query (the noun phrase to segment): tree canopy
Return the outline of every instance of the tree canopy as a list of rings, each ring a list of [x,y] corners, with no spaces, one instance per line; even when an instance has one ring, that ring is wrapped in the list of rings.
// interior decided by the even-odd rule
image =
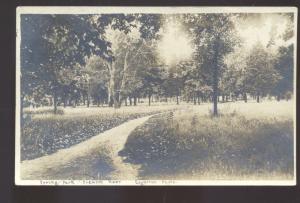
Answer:
[[[247,95],[252,95],[259,102],[260,98],[268,95],[276,96],[278,100],[293,91],[294,47],[293,43],[294,31],[293,26],[294,16],[289,14],[282,14],[281,17],[286,20],[284,28],[274,24],[267,26],[269,38],[256,42],[250,41],[247,37],[251,31],[244,24],[258,23],[262,17],[257,14],[244,14],[204,13],[198,14],[110,14],[79,15],[21,14],[21,85],[23,105],[54,105],[54,112],[59,104],[76,106],[83,103],[89,106],[91,101],[99,106],[105,104],[119,108],[133,98],[135,106],[138,98],[148,98],[149,106],[153,97],[169,99],[175,97],[177,105],[182,101],[197,103],[213,101],[213,114],[218,115],[217,104],[220,96],[226,101],[228,97],[234,99],[243,98],[247,103]]]

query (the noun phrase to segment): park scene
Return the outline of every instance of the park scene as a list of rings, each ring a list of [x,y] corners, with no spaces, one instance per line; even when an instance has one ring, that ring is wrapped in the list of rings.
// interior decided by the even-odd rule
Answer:
[[[21,14],[20,21],[20,82],[20,147],[20,176],[22,180],[216,180],[294,180],[295,102],[295,24],[294,13],[128,13],[103,14]]]

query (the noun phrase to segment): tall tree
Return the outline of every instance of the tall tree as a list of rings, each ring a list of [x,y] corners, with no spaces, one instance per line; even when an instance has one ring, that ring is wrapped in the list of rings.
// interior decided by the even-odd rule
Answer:
[[[109,83],[109,100],[110,106],[114,105],[115,108],[120,107],[122,100],[127,97],[126,93],[125,84],[128,83],[129,75],[129,71],[134,72],[133,68],[150,65],[148,63],[153,61],[153,40],[157,37],[157,33],[160,25],[160,15],[136,14],[138,15],[114,15],[110,17],[111,21],[106,27],[106,39],[110,42],[111,46],[110,47],[112,52],[109,67],[110,82]]]
[[[249,51],[243,46],[241,46],[236,48],[233,52],[227,55],[225,59],[226,69],[222,77],[221,81],[221,85],[222,93],[226,97],[227,95],[234,94],[235,96],[242,95],[245,102],[247,102],[247,93],[248,95],[251,88],[251,84],[246,83],[246,75],[247,63],[246,65],[248,54],[249,56]]]
[[[277,97],[277,100],[280,100],[283,96],[289,92],[293,92],[294,70],[294,58],[293,60],[294,48],[292,44],[287,47],[283,47],[285,46],[280,47],[278,53],[278,57],[275,64],[275,69],[277,70],[281,77],[278,82],[274,87],[273,92]]]
[[[260,97],[268,93],[270,93],[273,87],[281,78],[280,74],[278,72],[274,67],[274,58],[266,49],[261,43],[258,43],[254,45],[254,46],[251,50],[248,57],[247,58],[246,62],[247,66],[246,71],[246,79],[245,79],[247,84],[251,84],[251,88],[250,90],[252,94],[256,95],[257,100],[258,104],[260,101]]]
[[[166,72],[165,71],[165,70],[158,66],[153,67],[149,67],[149,66],[144,69],[143,70],[142,76],[143,78],[143,90],[144,96],[148,97],[148,104],[150,107],[151,103],[151,99],[152,95],[157,94],[160,92],[162,84],[163,84]]]
[[[32,78],[36,78],[35,87],[43,87],[44,94],[48,94],[52,95],[54,102],[54,112],[56,113],[58,98],[62,93],[65,77],[60,77],[62,72],[67,71],[74,68],[77,63],[84,64],[86,55],[87,57],[92,53],[103,54],[108,51],[107,48],[107,44],[95,30],[92,26],[92,16],[88,15],[26,15],[21,16],[22,25],[21,30],[22,39],[21,44],[21,55],[22,77],[21,81],[26,81],[21,84],[32,84]],[[30,91],[35,90],[32,87],[28,88],[23,88],[30,96]]]
[[[198,67],[206,72],[207,74],[206,78],[210,80],[210,84],[213,90],[213,114],[214,116],[218,115],[218,111],[217,107],[219,92],[219,82],[223,69],[225,68],[224,63],[224,57],[229,53],[234,50],[235,45],[238,43],[237,37],[233,21],[234,21],[234,16],[230,14],[194,14],[192,15],[187,15],[185,19],[185,23],[187,27],[192,33],[194,37],[194,41],[196,48],[195,60],[199,61],[198,62]]]

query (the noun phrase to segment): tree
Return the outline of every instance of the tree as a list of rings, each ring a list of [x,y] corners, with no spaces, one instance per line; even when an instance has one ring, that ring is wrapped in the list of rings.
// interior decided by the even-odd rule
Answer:
[[[164,81],[163,85],[165,94],[165,96],[170,97],[176,96],[176,103],[179,104],[179,97],[183,89],[185,76],[185,72],[186,65],[184,62],[180,62],[180,63],[172,65],[167,69],[168,73],[167,72],[167,77]]]
[[[278,54],[277,59],[275,63],[275,69],[280,73],[281,77],[276,86],[274,86],[273,94],[277,95],[277,100],[280,100],[283,96],[287,94],[287,95],[293,92],[294,76],[294,49],[293,40],[295,34],[294,31],[294,15],[289,13],[285,13],[287,14],[282,14],[283,17],[287,17],[287,25],[283,35],[279,36],[285,43],[286,44],[279,47],[278,48]]]
[[[36,80],[34,86],[38,87],[38,89],[43,89],[43,94],[51,94],[53,98],[54,113],[56,113],[57,105],[59,96],[65,96],[61,90],[65,88],[65,77],[60,77],[62,72],[71,70],[75,67],[77,63],[84,64],[84,58],[92,53],[101,54],[108,52],[107,47],[107,43],[99,36],[99,32],[95,32],[92,26],[92,16],[88,15],[22,15],[22,23],[21,32],[22,36],[21,47],[21,56],[22,76],[21,81],[24,81],[23,84],[32,84],[33,76]],[[29,87],[31,88],[24,88],[25,94],[30,95],[35,88]]]
[[[84,69],[82,71],[82,78],[81,82],[83,85],[83,89],[86,94],[87,100],[87,106],[89,107],[90,102],[90,98],[93,97],[94,101],[96,101],[98,106],[99,106],[99,102],[103,102],[107,100],[108,100],[109,82],[109,65],[106,60],[99,56],[93,55],[87,59],[86,65]]]
[[[165,73],[164,69],[160,68],[162,67],[156,66],[158,67],[146,67],[143,71],[142,75],[143,79],[143,92],[144,96],[148,97],[148,104],[150,107],[151,103],[151,98],[153,94],[158,94],[162,85],[164,80],[163,80]]]
[[[139,39],[140,43],[135,47],[139,50],[135,51],[132,51],[129,55],[132,57],[128,57],[128,66],[126,70],[123,74],[120,91],[121,93],[121,102],[123,98],[124,99],[127,99],[128,96],[130,100],[132,103],[131,98],[135,99],[134,100],[134,105],[136,105],[137,96],[138,97],[140,97],[143,93],[144,84],[143,81],[145,76],[145,72],[153,67],[157,66],[157,64],[155,52],[155,48],[153,44],[148,43],[144,40]]]
[[[293,92],[293,85],[294,77],[293,79],[294,66],[294,62],[293,57],[294,49],[293,45],[289,45],[288,47],[283,47],[285,46],[280,47],[279,50],[278,57],[276,61],[275,66],[276,71],[280,74],[281,77],[278,82],[274,87],[273,92],[277,97],[278,102],[283,96],[289,92]]]
[[[246,63],[249,52],[246,47],[242,46],[236,48],[234,48],[236,49],[225,57],[225,61],[226,68],[221,79],[221,84],[220,84],[222,95],[223,98],[228,96],[232,94],[236,96],[242,95],[245,102],[247,102],[247,93],[249,93],[251,86],[251,84],[246,83],[246,73],[247,65]]]
[[[251,88],[250,90],[252,94],[256,95],[257,101],[259,104],[260,100],[260,96],[270,93],[270,92],[275,84],[279,81],[281,77],[274,67],[274,57],[272,57],[269,53],[263,46],[261,43],[256,43],[258,44],[255,44],[246,60],[247,67],[246,72],[246,76],[245,80],[247,84],[251,84]]]
[[[186,26],[192,33],[194,37],[194,41],[196,48],[195,60],[199,61],[198,62],[198,67],[203,70],[207,73],[206,79],[208,79],[211,81],[206,85],[211,85],[213,90],[213,115],[215,116],[218,114],[217,105],[219,93],[219,82],[224,64],[224,57],[229,53],[234,50],[234,48],[238,42],[233,21],[235,17],[229,14],[195,14],[193,15],[187,15],[185,21]]]
[[[200,96],[204,101],[204,97],[208,94],[205,83],[204,78],[202,74],[203,72],[195,65],[195,61],[192,60],[188,61],[181,61],[176,67],[176,74],[173,80],[175,84],[173,84],[174,92],[177,94],[183,92],[183,94],[187,101],[193,100],[195,105],[196,104],[198,100],[198,104],[200,104]]]
[[[121,107],[122,100],[128,96],[129,91],[125,87],[129,79],[134,80],[134,78],[128,76],[130,72],[135,73],[137,68],[139,68],[153,64],[154,58],[153,44],[159,27],[159,15],[144,15],[130,15],[131,19],[121,23],[127,25],[126,29],[114,26],[128,17],[129,16],[115,16],[110,24],[106,26],[106,39],[111,43],[111,60],[109,64],[109,73],[110,77],[109,84],[109,100],[110,106],[114,105],[115,109]]]

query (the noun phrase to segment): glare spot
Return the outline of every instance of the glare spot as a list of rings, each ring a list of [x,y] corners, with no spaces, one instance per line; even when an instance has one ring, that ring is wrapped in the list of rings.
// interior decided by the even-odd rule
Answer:
[[[194,51],[191,45],[191,40],[187,33],[182,30],[184,29],[181,28],[179,23],[173,22],[164,26],[162,37],[161,41],[160,41],[158,49],[160,57],[164,60],[167,65],[171,65],[172,64],[177,63],[180,61],[189,59]]]

